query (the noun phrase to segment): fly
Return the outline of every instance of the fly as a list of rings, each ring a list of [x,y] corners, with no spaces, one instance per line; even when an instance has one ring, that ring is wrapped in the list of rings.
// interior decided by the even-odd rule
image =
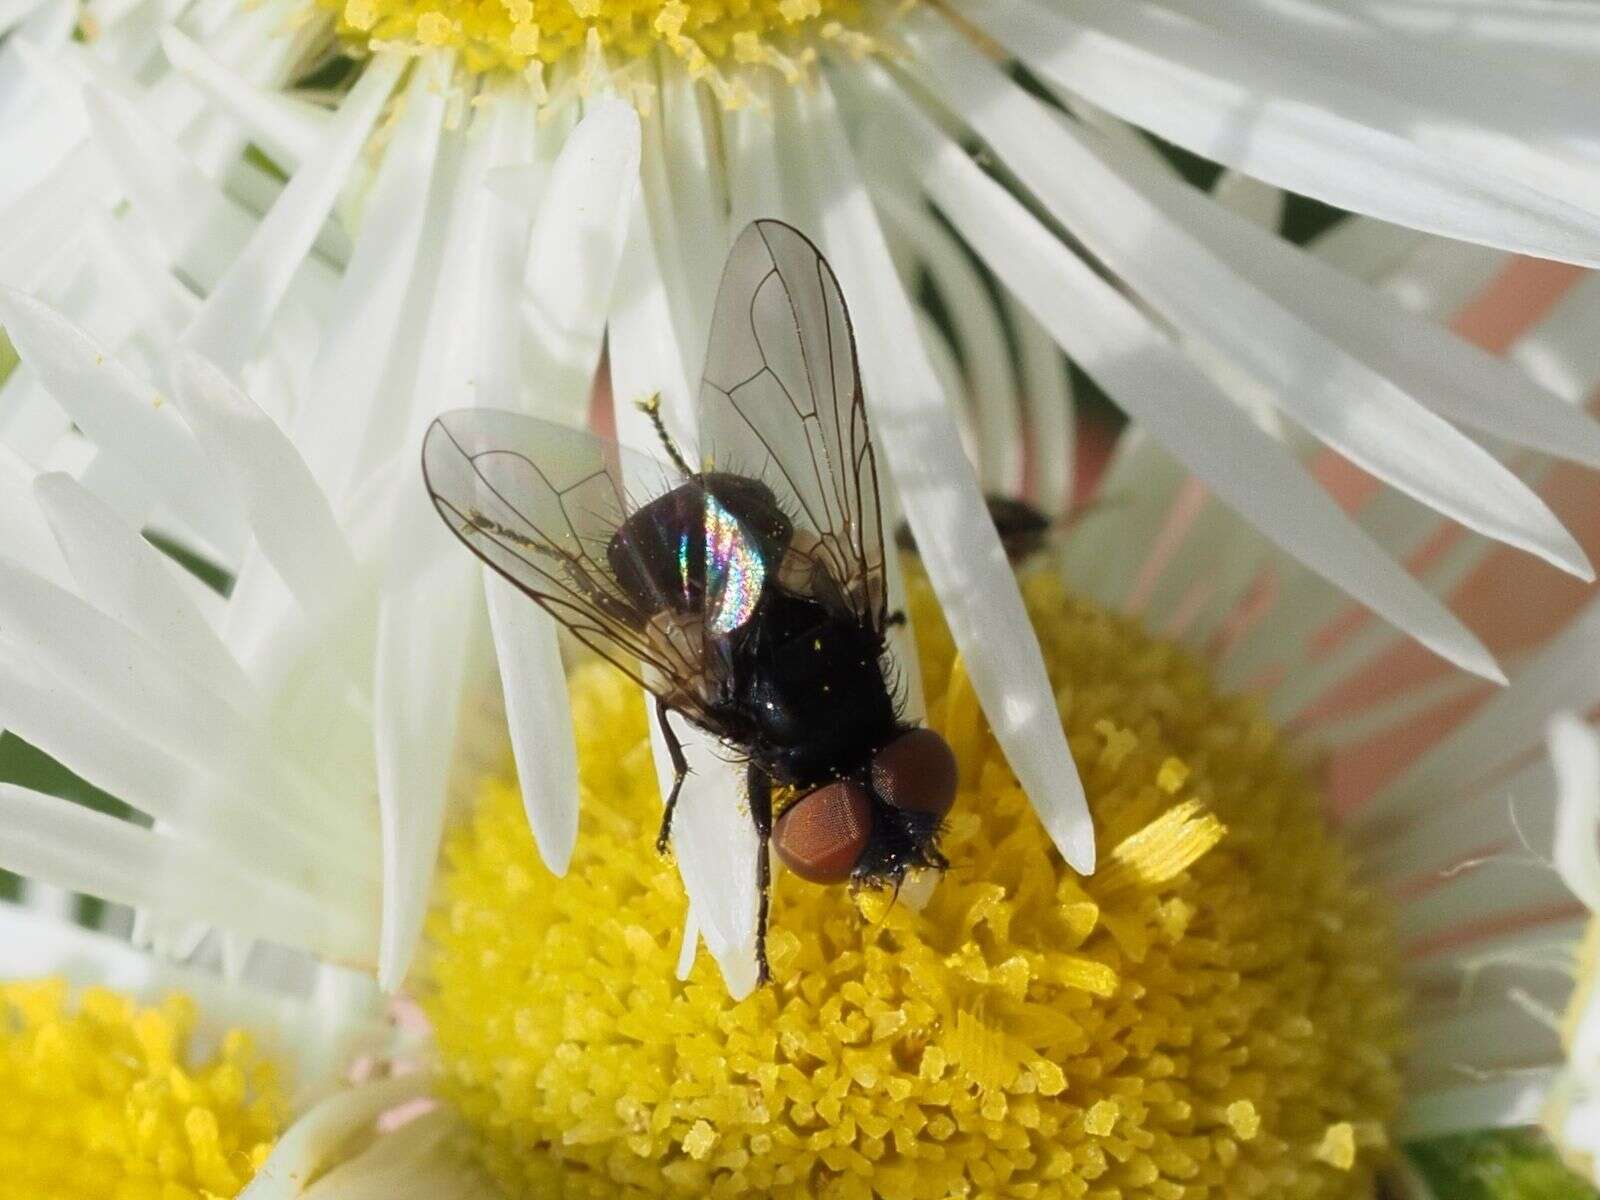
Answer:
[[[887,672],[887,629],[901,617],[887,611],[884,533],[877,468],[848,313],[834,272],[807,237],[779,221],[760,220],[745,228],[728,255],[717,299],[699,396],[701,468],[695,471],[665,429],[656,400],[645,402],[671,467],[589,433],[495,409],[459,410],[435,420],[423,443],[423,469],[432,501],[450,528],[471,550],[591,648],[651,691],[675,775],[665,806],[657,848],[666,850],[687,765],[670,713],[718,737],[745,765],[749,811],[759,839],[757,955],[760,980],[768,981],[769,844],[787,868],[810,882],[897,886],[913,868],[946,866],[937,840],[957,787],[955,756],[938,732],[909,723]],[[774,794],[794,797],[775,814]]]

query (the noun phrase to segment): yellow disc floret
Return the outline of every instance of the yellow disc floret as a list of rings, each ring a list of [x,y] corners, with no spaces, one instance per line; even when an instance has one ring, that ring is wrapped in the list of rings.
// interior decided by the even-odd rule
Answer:
[[[990,736],[925,585],[911,588],[931,715],[958,753],[963,783],[942,844],[952,866],[920,913],[883,895],[777,879],[769,948],[776,983],[734,1004],[705,953],[686,984],[673,978],[685,903],[675,870],[652,851],[660,805],[639,692],[609,668],[585,667],[572,680],[584,784],[582,832],[569,877],[556,881],[540,866],[512,779],[487,780],[471,824],[451,839],[441,901],[432,917],[428,1007],[437,1031],[450,1093],[482,1135],[484,1159],[509,1196],[596,1197],[1084,1198],[1091,1200],[1369,1199],[1400,1089],[1396,1063],[1401,1007],[1387,915],[1323,826],[1314,789],[1254,702],[1218,696],[1196,660],[1037,576],[1025,591],[1097,824],[1101,869],[1082,879],[1056,853]]]
[[[316,0],[337,16],[341,35],[358,45],[456,49],[464,66],[473,73],[518,71],[604,53],[618,63],[642,59],[664,48],[681,60],[695,76],[723,81],[727,73],[748,66],[770,67],[791,82],[801,77],[823,44],[858,52],[875,48],[881,19],[896,6],[879,0],[612,0]]]
[[[152,1007],[141,1007],[115,992],[91,987],[73,1003],[63,979],[0,983],[0,1179],[4,1196],[56,1200],[207,1200],[238,1195],[265,1159],[282,1126],[285,1110],[273,1068],[256,1055],[246,1034],[234,1030],[201,1062],[188,1053],[197,1017],[191,1001],[175,995]]]

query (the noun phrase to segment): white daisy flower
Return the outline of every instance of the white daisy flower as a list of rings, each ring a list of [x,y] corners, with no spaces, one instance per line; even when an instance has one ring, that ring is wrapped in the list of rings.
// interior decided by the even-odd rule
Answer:
[[[1028,586],[1107,866],[1083,879],[1052,854],[982,721],[964,655],[953,660],[927,588],[914,593],[928,650],[929,719],[958,748],[964,779],[950,834],[955,869],[923,909],[856,914],[842,893],[782,880],[774,920],[775,985],[737,1003],[679,933],[687,901],[649,844],[657,789],[636,693],[590,666],[573,678],[590,826],[561,885],[545,874],[506,766],[478,753],[459,772],[480,781],[471,818],[455,830],[417,990],[431,1021],[438,1085],[503,1187],[557,1187],[594,1174],[656,1195],[700,1195],[717,1186],[783,1196],[814,1171],[845,1195],[870,1174],[909,1195],[997,1178],[1103,1177],[1139,1196],[1178,1181],[1223,1197],[1268,1178],[1311,1195],[1363,1196],[1395,1141],[1551,1118],[1574,1148],[1584,1142],[1581,1042],[1568,1055],[1553,1025],[1574,994],[1570,954],[1585,930],[1592,806],[1591,736],[1565,718],[1544,758],[1548,723],[1596,707],[1594,595],[1507,548],[1489,546],[1389,491],[1338,489],[1371,539],[1462,610],[1512,669],[1503,690],[1450,671],[1241,521],[1141,428],[1121,445],[1096,508],[1068,528]],[[362,584],[385,556],[414,570],[432,558],[392,550],[379,484],[336,506],[289,438],[204,358],[179,358],[170,406],[48,307],[11,295],[5,312],[26,364],[87,433],[108,411],[120,419],[98,448],[141,438],[129,459],[171,465],[203,493],[185,494],[153,466],[134,478],[165,491],[143,510],[198,546],[234,545],[239,574],[223,610],[135,536],[128,517],[62,472],[15,471],[5,533],[12,565],[4,592],[8,668],[49,702],[5,722],[157,819],[147,830],[9,788],[0,863],[39,881],[371,967],[381,956],[375,859],[438,826],[403,811],[383,822],[367,687],[350,667],[373,658],[357,632],[394,593]],[[1535,325],[1496,313],[1531,268],[1497,254],[1358,222],[1338,229],[1318,249],[1392,296],[1497,347],[1568,404],[1600,383],[1592,281],[1561,275]],[[1600,531],[1600,507],[1585,469],[1509,449],[1509,467],[1588,538]],[[866,1107],[824,1148],[805,1131],[846,1076]],[[341,544],[355,564],[346,609],[296,592],[293,580],[326,579]],[[1328,839],[1300,762],[1310,750],[1349,850]],[[1031,421],[996,425],[1004,460],[1039,458]],[[412,1167],[397,1138],[365,1161],[393,1189]],[[326,848],[297,875],[275,856],[279,838]],[[450,664],[406,664],[434,710]],[[438,1191],[479,1187],[468,1168],[441,1160]],[[383,904],[421,923],[421,884]],[[1510,594],[1522,625],[1497,628],[1492,605]],[[1187,984],[1218,972],[1239,983],[1197,995]],[[1426,1183],[1400,1168],[1400,1194],[1426,1199]],[[51,951],[19,975],[51,974],[66,957]],[[209,541],[194,521],[238,521]],[[1265,710],[1219,695],[1260,691]],[[878,1162],[891,1139],[905,1171]]]
[[[518,404],[577,420],[605,330],[619,397],[663,393],[669,425],[690,445],[692,383],[721,254],[750,216],[774,215],[816,232],[854,301],[867,383],[890,468],[986,710],[1063,855],[1087,871],[1093,846],[1081,785],[1049,714],[1049,690],[946,402],[954,377],[1005,387],[995,311],[979,297],[956,305],[959,360],[909,304],[883,228],[957,288],[960,267],[920,249],[931,203],[1003,282],[1028,367],[1028,407],[1065,437],[1055,340],[1184,464],[1280,545],[1445,658],[1493,679],[1500,669],[1468,630],[1343,517],[1303,471],[1238,411],[1237,401],[1304,431],[1393,487],[1467,526],[1588,577],[1587,558],[1537,497],[1458,427],[1590,463],[1600,462],[1600,433],[1586,416],[1166,177],[1143,156],[1134,125],[1257,179],[1401,225],[1570,262],[1594,262],[1599,241],[1586,144],[1560,132],[1575,105],[1562,81],[1574,58],[1556,21],[1495,23],[1467,50],[1457,35],[1398,11],[1231,3],[1220,9],[1104,1],[902,5],[769,1],[738,11],[679,0],[645,7],[547,0],[455,7],[419,0],[136,6],[17,0],[0,17],[11,32],[0,55],[0,153],[19,166],[0,187],[0,280],[61,307],[108,352],[137,359],[180,341],[252,385],[269,372],[312,472],[336,498],[408,455],[425,416],[456,403]],[[576,836],[574,771],[550,624],[493,598],[491,608],[532,822],[549,863],[561,870]],[[442,762],[399,689],[410,663],[446,664],[457,625],[437,620],[429,588],[386,607],[378,641],[379,787],[391,807],[436,809]],[[37,463],[66,424],[27,370],[9,385],[6,441]],[[391,881],[412,887],[431,838],[393,846]],[[974,407],[988,433],[1016,420],[1016,389]],[[748,950],[748,920],[710,923],[724,957]],[[1016,460],[989,450],[982,481],[1001,488],[1016,480]],[[383,955],[387,983],[404,974],[406,935],[396,927]],[[414,511],[396,537],[408,546],[431,537]],[[639,107],[643,133],[606,102],[609,92]],[[968,135],[1029,208],[963,148]],[[699,807],[727,812],[734,790],[715,786]],[[1045,104],[1012,77],[1021,66],[1057,103]],[[1036,476],[1047,498],[1064,483],[1055,465]],[[109,490],[121,448],[101,447]],[[623,440],[646,440],[630,409]],[[1507,62],[1534,41],[1543,57]]]

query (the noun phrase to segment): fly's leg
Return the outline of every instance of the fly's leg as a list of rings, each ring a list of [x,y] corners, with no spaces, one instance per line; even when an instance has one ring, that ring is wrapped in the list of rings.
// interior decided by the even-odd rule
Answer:
[[[757,877],[759,897],[756,949],[759,986],[771,982],[766,946],[771,887],[769,842],[772,828],[772,778],[753,760],[747,766],[747,798],[758,835]]]
[[[667,705],[658,697],[656,701],[656,716],[674,771],[674,782],[665,802],[662,822],[656,843],[657,853],[664,854],[668,851],[675,808],[685,779],[690,770],[679,739],[669,723]]]

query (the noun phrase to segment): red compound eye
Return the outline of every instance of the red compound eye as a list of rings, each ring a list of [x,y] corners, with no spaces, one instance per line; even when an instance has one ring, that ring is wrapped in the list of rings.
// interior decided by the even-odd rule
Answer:
[[[878,752],[871,766],[872,790],[885,802],[904,811],[943,816],[953,805],[957,786],[958,770],[954,754],[942,736],[931,729],[919,728],[907,732]]]
[[[848,879],[871,834],[870,798],[864,788],[852,780],[839,780],[813,791],[791,805],[775,822],[771,840],[778,857],[794,873],[812,882],[835,883]]]

